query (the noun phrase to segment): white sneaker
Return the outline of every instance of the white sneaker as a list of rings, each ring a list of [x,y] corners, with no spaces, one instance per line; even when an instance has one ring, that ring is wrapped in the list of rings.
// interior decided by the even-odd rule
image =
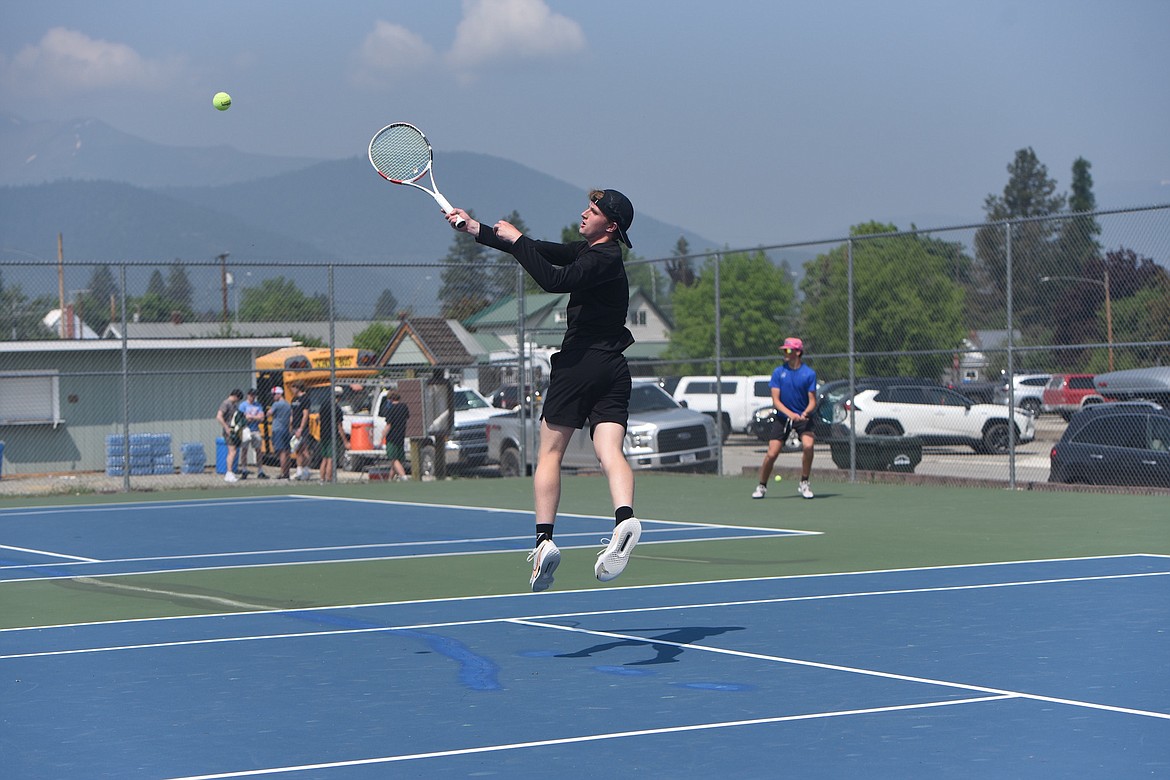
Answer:
[[[751,498],[756,499],[761,499],[765,498],[767,490],[766,485],[761,484],[756,487],[751,496]]]
[[[530,579],[530,587],[533,592],[540,592],[546,590],[552,585],[555,571],[560,562],[561,554],[553,540],[545,538],[529,553],[528,560],[533,563],[533,569]]]
[[[595,566],[595,575],[598,580],[604,582],[610,581],[618,577],[624,570],[630,558],[632,551],[640,539],[641,527],[639,519],[631,517],[618,524],[615,528],[611,539],[607,541],[607,547],[599,553]]]
[[[798,492],[804,499],[812,499],[814,495],[807,480],[801,480],[798,486]]]
[[[233,483],[238,481],[237,475],[231,471],[227,471],[224,478],[225,482]]]

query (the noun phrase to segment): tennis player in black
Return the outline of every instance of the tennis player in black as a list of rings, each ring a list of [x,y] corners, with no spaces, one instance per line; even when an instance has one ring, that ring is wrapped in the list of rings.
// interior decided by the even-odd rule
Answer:
[[[616,528],[594,566],[597,580],[610,581],[622,573],[642,531],[633,511],[634,477],[622,449],[628,418],[631,378],[623,351],[635,342],[626,324],[630,292],[619,241],[631,247],[627,233],[634,216],[632,204],[622,193],[609,189],[592,191],[580,224],[581,240],[562,244],[531,239],[505,220],[492,227],[483,226],[459,207],[446,216],[452,227],[475,236],[478,243],[512,254],[545,292],[569,293],[566,332],[559,352],[552,356],[550,382],[541,416],[539,454],[534,480],[537,543],[528,559],[534,564],[529,584],[534,592],[550,588],[561,555],[552,538],[561,492],[561,462],[572,435],[588,422],[595,452],[606,475],[614,508]],[[455,227],[460,218],[466,221],[462,228]]]

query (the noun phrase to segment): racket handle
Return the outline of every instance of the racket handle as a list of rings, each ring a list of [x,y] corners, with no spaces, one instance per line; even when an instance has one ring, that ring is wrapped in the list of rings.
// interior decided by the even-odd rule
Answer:
[[[436,201],[441,207],[445,214],[449,214],[455,210],[442,194],[435,192],[433,194]],[[465,226],[466,222],[462,217],[458,217],[454,225],[455,229],[460,229]]]

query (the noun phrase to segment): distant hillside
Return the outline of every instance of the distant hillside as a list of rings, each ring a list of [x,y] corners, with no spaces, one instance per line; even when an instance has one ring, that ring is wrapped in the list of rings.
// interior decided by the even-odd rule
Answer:
[[[338,302],[346,316],[368,317],[381,290],[390,288],[403,304],[414,303],[421,313],[433,313],[439,281],[430,269],[392,268],[397,265],[440,262],[454,240],[432,199],[415,189],[386,183],[373,170],[364,155],[324,162],[246,155],[227,149],[168,148],[140,140],[92,120],[31,122],[0,113],[0,262],[20,263],[32,256],[55,260],[57,233],[64,233],[67,264],[131,261],[165,264],[177,259],[204,264],[226,251],[243,288],[279,273],[290,277],[308,294],[325,292],[325,275],[321,268],[298,268],[297,263],[377,263],[386,269],[349,270],[337,278]],[[571,184],[505,159],[467,152],[447,152],[437,161],[436,178],[445,195],[489,224],[517,210],[534,237],[559,240],[564,227],[576,223],[585,204],[587,188],[603,182]],[[723,245],[637,211],[630,234],[637,257],[650,259],[670,256],[681,235],[696,253]],[[23,284],[28,294],[55,293],[55,281],[36,269],[5,269],[4,280]],[[198,270],[197,306],[219,307],[220,286],[218,269]],[[150,267],[131,271],[131,294],[140,294]],[[74,290],[86,284],[89,270],[77,269],[67,284]]]
[[[224,251],[240,252],[255,260],[322,259],[325,255],[311,244],[265,229],[231,214],[133,186],[111,182],[63,181],[45,185],[0,188],[0,246],[52,259],[56,258],[56,236],[61,232],[66,238],[67,257],[73,262],[84,261],[157,260],[165,262],[175,258],[209,260]]]
[[[347,159],[321,163],[306,169],[256,181],[212,187],[165,188],[165,194],[199,205],[226,211],[260,227],[315,245],[323,252],[341,262],[431,262],[443,259],[453,238],[432,198],[412,188],[388,183],[380,178],[363,155]],[[587,190],[501,158],[466,152],[445,153],[436,167],[436,181],[450,202],[473,210],[480,220],[491,223],[517,210],[533,236],[558,241],[563,228],[577,222],[586,202]],[[648,258],[669,256],[681,235],[686,237],[693,249],[714,248],[714,243],[691,232],[638,213],[630,233],[637,256]]]
[[[163,146],[123,133],[97,120],[77,119],[64,122],[30,122],[12,114],[0,112],[0,185],[39,184],[63,179],[120,181],[145,187],[185,184],[199,185],[251,180],[305,167],[317,161],[310,159],[247,154],[227,147],[196,148]]]

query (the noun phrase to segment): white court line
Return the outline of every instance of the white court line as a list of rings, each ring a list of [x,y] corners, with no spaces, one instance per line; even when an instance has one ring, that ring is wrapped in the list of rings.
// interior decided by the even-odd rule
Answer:
[[[859,577],[881,574],[942,571],[962,569],[1137,558],[1170,558],[1170,555],[1139,553],[1092,556],[927,566],[896,569],[863,570],[716,580],[697,582],[680,582],[630,586],[612,586],[606,591],[650,591],[698,586],[710,586],[743,583],[780,582],[788,580]],[[259,615],[291,614],[324,610],[355,610],[393,606],[452,603],[474,600],[493,600],[517,598],[545,598],[528,592],[408,600],[331,605],[286,609],[274,609],[247,613],[248,616]],[[82,622],[63,624],[0,628],[0,634],[6,633],[92,626],[211,619],[242,616],[237,612],[191,615],[179,615]],[[670,607],[648,607],[623,610],[605,610],[577,613],[566,613],[566,615],[623,614],[674,608]],[[1111,578],[1170,574],[1169,572],[1145,572],[1099,576]],[[552,595],[565,594],[598,593],[595,588],[558,591]],[[558,617],[562,615],[551,614],[532,617]],[[1030,584],[1029,580],[1006,584]],[[462,625],[466,623],[458,622],[448,625]]]
[[[48,551],[21,547],[9,545],[0,545],[0,549],[4,549],[31,554],[41,555],[50,557],[68,559],[69,562],[101,563],[101,560],[52,552]],[[21,568],[36,568],[42,566],[61,565],[63,564],[45,563],[39,564],[25,564],[9,566],[0,566],[0,569]]]
[[[435,507],[473,511],[532,515],[536,514],[533,510],[525,509],[487,508],[467,505],[414,502],[348,497],[320,496],[305,495],[300,497],[321,500],[334,500],[361,503],[370,503],[422,507]],[[667,520],[638,516],[640,521],[688,527],[742,529],[793,535],[824,535],[823,531],[812,531],[796,529],[789,529],[691,521]],[[606,515],[582,514],[558,512],[557,518],[569,517],[584,519],[612,520],[612,516]]]
[[[697,724],[630,731],[595,734],[564,738],[456,749],[426,753],[409,754],[294,766],[277,767],[224,773],[171,778],[170,780],[219,780],[325,769],[390,763],[433,758],[440,758],[591,742],[632,737],[647,736],[809,720],[916,710],[1003,700],[1011,696],[991,696],[966,699],[815,713]]]
[[[473,545],[491,542],[524,540],[531,539],[531,534],[513,536],[385,543],[376,544],[188,554],[183,555],[109,559],[80,559],[76,561],[0,566],[0,571],[27,569],[41,569],[57,566],[95,564],[103,565],[175,560],[189,560],[369,549],[387,549],[466,544]],[[458,550],[442,553],[427,553],[351,558],[326,558],[314,560],[278,561],[263,563],[235,563],[216,566],[198,566],[140,571],[119,571],[86,575],[95,578],[145,576],[161,574],[223,570],[237,568],[255,568],[383,561],[430,557],[455,557],[465,555],[496,554],[515,554],[526,550]],[[670,530],[649,528],[644,530],[643,545],[754,539],[761,537],[734,534],[683,539],[654,540],[646,537],[656,533],[663,534]],[[3,584],[70,579],[78,574],[61,574],[57,575],[0,579],[0,588]],[[790,531],[775,529],[747,529],[764,531],[774,537],[818,535],[822,532]],[[569,537],[599,540],[605,534],[604,530],[559,534],[559,541]],[[602,545],[598,541],[583,544],[559,546],[562,550],[581,549]],[[745,527],[733,526],[693,524],[698,527],[737,531]]]
[[[1170,720],[1170,713],[1157,712],[1041,695],[945,680],[892,673],[869,669],[722,648],[655,639],[649,639],[639,636],[579,628],[523,619],[509,619],[504,621],[524,625],[625,641],[636,641],[644,644],[669,646],[690,650],[696,650],[731,656],[861,675],[958,689],[1008,698],[1018,698],[1139,716]]]
[[[778,604],[882,596],[939,593],[1027,586],[1127,579],[1170,575],[1170,571],[1137,573],[994,583],[810,595],[641,607],[621,609],[590,610],[515,617],[495,617],[394,626],[375,626],[347,629],[333,629],[304,632],[225,637],[85,648],[0,655],[0,660],[72,655],[259,641],[337,636],[368,633],[387,633],[401,630],[420,631],[511,622],[535,621],[616,615],[630,615],[654,612]],[[312,607],[292,610],[278,610],[198,616],[205,617],[247,616],[325,612],[353,607]],[[75,626],[154,620],[161,620],[156,618],[88,624],[71,624]],[[37,628],[1,629],[2,632],[41,630]],[[436,601],[458,601],[463,599],[444,599]],[[687,647],[700,647],[696,645],[679,645]],[[187,618],[160,618],[174,620]]]
[[[6,509],[0,509],[0,521],[11,517],[30,516],[49,514],[53,515],[98,512],[172,509],[250,505],[276,503],[291,503],[290,499],[300,499],[296,495],[282,497],[265,497],[230,499],[209,499],[197,501],[121,502],[106,504],[60,505]]]
[[[71,559],[65,562],[0,565],[0,571],[24,569],[42,569],[48,567],[70,565],[75,562],[102,564],[116,564],[164,561],[278,555],[355,550],[366,550],[463,545],[530,540],[532,535],[528,533],[521,535],[395,542],[257,550],[227,551],[178,555],[101,559],[86,558],[13,547],[7,548]],[[557,536],[558,540],[569,538],[581,538],[596,539],[604,533],[591,532],[562,533]],[[326,559],[300,562],[305,564],[347,562],[352,559]],[[670,533],[671,529],[643,529],[643,536]],[[152,571],[104,574],[95,576],[126,576],[157,573]],[[783,536],[806,534],[815,532],[793,532],[774,530],[770,535]],[[707,537],[692,539],[674,539],[669,542],[708,541]],[[182,569],[182,571],[196,571],[208,568],[234,568],[238,565],[231,566]],[[599,546],[592,543],[575,547],[562,545],[562,549],[578,549],[582,547]],[[43,577],[34,579],[57,579],[76,575],[62,575],[58,577]],[[754,538],[760,537],[711,537],[711,539]],[[707,526],[714,528],[735,529],[735,526]],[[13,579],[0,582],[19,582],[27,580]],[[501,552],[521,552],[521,550],[507,550]],[[465,554],[453,552],[448,555]]]

